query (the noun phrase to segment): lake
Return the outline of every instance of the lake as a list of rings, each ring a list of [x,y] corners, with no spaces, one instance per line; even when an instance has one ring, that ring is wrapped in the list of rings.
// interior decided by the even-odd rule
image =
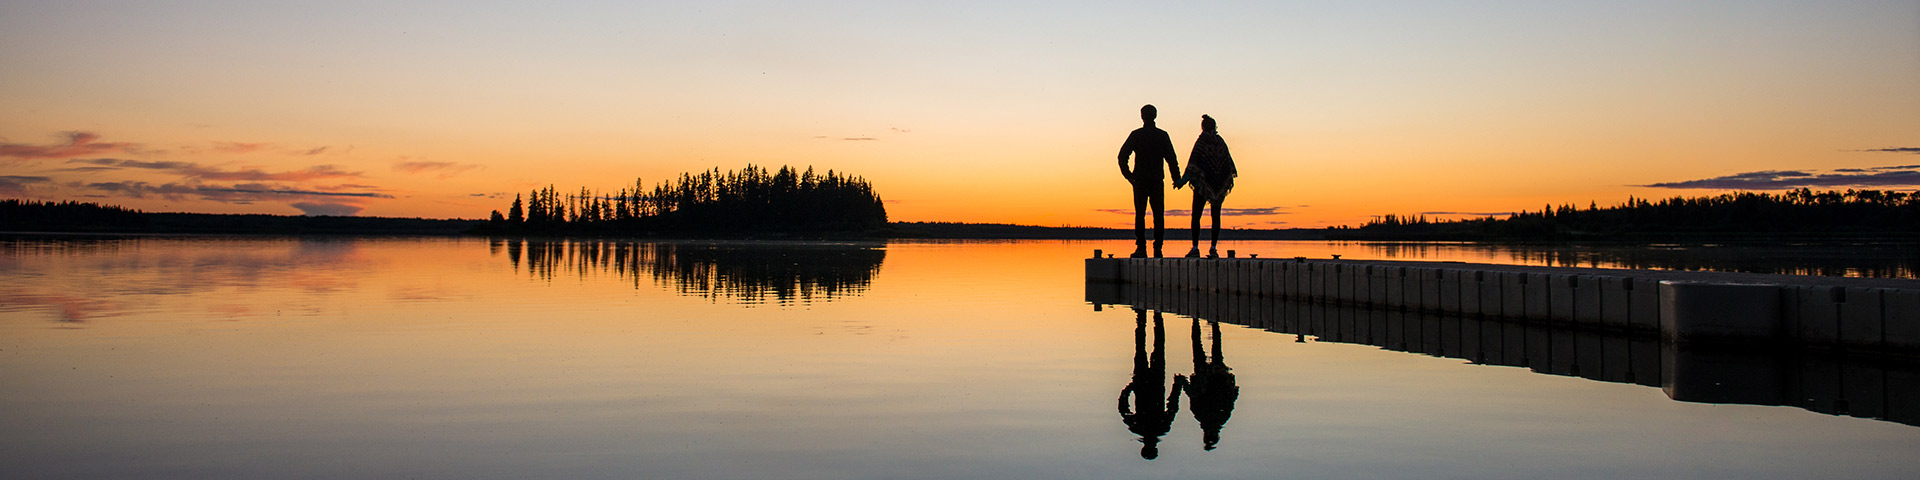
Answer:
[[[1625,378],[1469,356],[1342,337],[1337,330],[1260,324],[1222,315],[1089,302],[1081,261],[1096,249],[1125,255],[1129,241],[907,242],[903,243],[522,241],[456,238],[16,237],[0,238],[0,467],[6,478],[1267,478],[1911,478],[1920,467],[1920,430],[1910,416],[1920,394],[1912,367],[1819,357],[1763,358],[1762,363],[1848,384],[1767,405],[1672,399],[1654,371],[1674,366],[1670,352]],[[1913,278],[1916,262],[1911,244],[1492,247],[1437,243],[1231,242],[1239,255],[1452,260],[1524,264],[1732,270]],[[1481,325],[1529,338],[1587,337],[1523,326]],[[1297,305],[1302,318],[1351,318],[1319,306]]]

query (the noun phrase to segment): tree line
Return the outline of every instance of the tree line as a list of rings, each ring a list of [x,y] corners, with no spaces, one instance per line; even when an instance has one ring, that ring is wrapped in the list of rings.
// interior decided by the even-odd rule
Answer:
[[[119,231],[138,230],[148,226],[147,215],[138,210],[117,206],[86,202],[65,201],[59,202],[10,199],[0,200],[0,230],[27,231]]]
[[[612,193],[583,188],[565,193],[551,186],[517,195],[505,213],[493,211],[488,222],[476,229],[476,233],[499,234],[647,234],[651,233],[860,232],[887,226],[884,203],[867,180],[856,176],[834,173],[816,174],[811,167],[801,170],[786,165],[771,173],[764,168],[750,165],[736,171],[713,170],[683,174],[648,188],[640,178]]]
[[[1337,236],[1350,239],[1550,239],[1628,237],[1637,235],[1792,234],[1842,235],[1859,234],[1920,234],[1920,193],[1876,190],[1816,191],[1804,188],[1776,194],[1761,192],[1738,192],[1696,197],[1677,196],[1657,201],[1631,197],[1625,202],[1604,208],[1593,202],[1585,209],[1569,204],[1513,213],[1504,218],[1432,219],[1424,215],[1384,215],[1355,229],[1344,230]]]

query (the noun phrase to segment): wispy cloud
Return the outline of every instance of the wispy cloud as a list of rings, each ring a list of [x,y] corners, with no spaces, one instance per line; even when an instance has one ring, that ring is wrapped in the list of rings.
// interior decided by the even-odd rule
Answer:
[[[162,171],[176,174],[189,178],[218,181],[287,181],[292,182],[347,178],[360,178],[364,176],[363,172],[345,171],[334,165],[316,165],[300,170],[272,172],[250,167],[233,170],[225,170],[192,162],[174,161],[148,161],[108,158],[74,159],[67,162],[105,167]]]
[[[44,184],[52,182],[51,178],[43,176],[0,176],[0,196],[19,197],[23,197],[28,195],[28,186],[36,184]]]
[[[1221,215],[1225,217],[1250,216],[1282,215],[1293,213],[1285,211],[1292,207],[1277,206],[1273,207],[1227,208],[1220,209]],[[1193,211],[1186,209],[1173,209],[1164,211],[1164,215],[1175,216],[1190,216]],[[1133,209],[1096,209],[1096,211],[1115,214],[1134,215]]]
[[[313,156],[323,154],[330,150],[331,146],[307,147],[301,147],[289,146],[273,142],[212,141],[208,147],[186,147],[182,149],[193,154],[202,152],[233,155],[243,155],[258,152],[263,152],[297,156]]]
[[[1867,187],[1905,187],[1920,186],[1920,165],[1905,165],[1860,169],[1839,169],[1826,171],[1772,170],[1740,173],[1718,177],[1641,185],[1645,187],[1683,189],[1737,189],[1764,190],[1798,188]]]
[[[870,137],[844,137],[839,140],[846,141],[878,141],[878,138]]]
[[[272,143],[255,142],[215,141],[213,144],[213,150],[221,153],[238,154],[242,154],[249,153],[273,147]]]
[[[435,173],[439,178],[449,178],[464,172],[482,167],[480,165],[464,164],[453,162],[431,161],[403,161],[394,163],[392,169],[396,171],[411,174]]]
[[[172,199],[184,199],[193,198],[234,203],[262,200],[316,199],[337,198],[394,198],[384,193],[364,191],[343,191],[289,188],[262,184],[204,185],[177,183],[154,184],[137,181],[121,181],[117,182],[95,182],[77,186],[131,198],[143,198],[154,196]]]
[[[105,142],[97,141],[102,137],[96,133],[85,131],[70,131],[60,134],[65,137],[65,142],[45,145],[0,142],[0,158],[8,158],[22,160],[47,159],[56,159],[115,153],[133,153],[141,148],[141,144],[126,142]]]
[[[1870,149],[1865,151],[1872,152],[1901,153],[1920,154],[1920,147],[1888,147],[1886,148]]]
[[[289,205],[300,210],[306,215],[311,216],[327,215],[332,216],[351,216],[364,209],[364,207],[349,204],[335,203],[296,202]]]

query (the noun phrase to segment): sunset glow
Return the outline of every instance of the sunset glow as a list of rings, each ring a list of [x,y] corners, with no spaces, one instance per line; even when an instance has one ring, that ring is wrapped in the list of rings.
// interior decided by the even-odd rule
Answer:
[[[1920,189],[1920,2],[1899,1],[1691,3],[1653,2],[1266,2],[1217,4],[790,2],[475,4],[464,2],[156,2],[0,2],[0,182],[0,198],[93,201],[155,211],[481,218],[537,186],[612,191],[700,170],[792,165],[864,176],[886,201],[891,220],[1120,227],[1131,225],[1129,193],[1113,159],[1143,104],[1154,104],[1184,163],[1204,113],[1217,119],[1242,175],[1225,207],[1241,209],[1230,227],[1276,228],[1356,225],[1380,214],[1469,215],[1735,190]],[[1188,192],[1169,190],[1168,208],[1188,208]]]

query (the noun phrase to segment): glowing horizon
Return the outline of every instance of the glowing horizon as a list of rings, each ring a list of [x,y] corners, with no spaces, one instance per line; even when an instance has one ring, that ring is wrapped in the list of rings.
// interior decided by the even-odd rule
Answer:
[[[1736,190],[1920,188],[1920,3],[1816,2],[1730,6],[1647,2],[1517,3],[1442,6],[1421,2],[1225,5],[781,3],[771,2],[548,6],[179,4],[94,6],[75,2],[15,2],[0,6],[0,120],[0,197],[101,202],[152,211],[482,218],[537,186],[614,191],[639,179],[649,185],[685,172],[791,165],[862,176],[873,183],[893,220],[1129,227],[1131,204],[1113,157],[1144,103],[1154,104],[1184,163],[1203,112],[1217,118],[1243,174],[1226,207],[1246,210],[1228,225],[1250,229],[1357,225],[1378,214],[1479,214]],[[1188,193],[1168,188],[1168,209],[1187,209]]]

